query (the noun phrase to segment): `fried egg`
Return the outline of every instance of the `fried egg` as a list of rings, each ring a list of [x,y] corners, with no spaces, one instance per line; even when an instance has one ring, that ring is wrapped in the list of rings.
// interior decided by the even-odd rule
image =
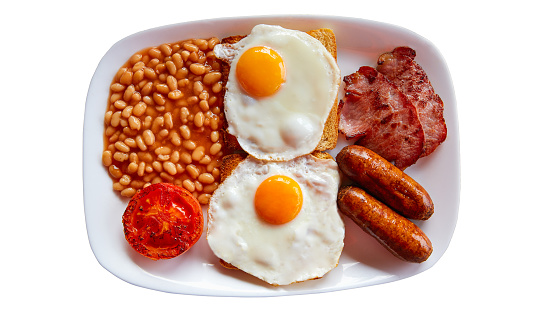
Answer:
[[[311,155],[305,155],[286,162],[263,161],[249,156],[241,162],[216,190],[210,200],[208,214],[207,240],[211,249],[217,257],[246,272],[272,285],[286,285],[296,282],[319,278],[337,266],[344,243],[345,227],[337,209],[336,200],[340,179],[338,167],[333,159],[319,159]]]
[[[335,59],[318,40],[304,32],[268,25],[256,25],[250,34],[235,44],[219,44],[214,47],[214,54],[231,65],[224,100],[225,115],[228,125],[228,132],[236,137],[241,147],[252,156],[261,159],[283,161],[311,153],[317,146],[321,139],[327,118],[336,100],[341,80],[338,66]]]

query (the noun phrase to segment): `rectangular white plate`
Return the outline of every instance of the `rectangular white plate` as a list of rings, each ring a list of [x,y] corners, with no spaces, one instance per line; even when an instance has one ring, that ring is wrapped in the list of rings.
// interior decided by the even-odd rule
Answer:
[[[432,267],[446,251],[454,231],[457,219],[460,187],[460,169],[457,112],[454,91],[447,66],[438,50],[429,41],[410,31],[396,26],[359,19],[321,16],[265,16],[259,17],[230,18],[189,22],[161,27],[137,33],[121,40],[111,47],[99,63],[90,85],[86,102],[84,129],[83,162],[85,216],[90,245],[99,263],[107,270],[121,279],[138,286],[173,293],[222,296],[273,296],[325,292],[374,285],[394,281],[415,275]],[[304,31],[324,27],[332,28],[337,36],[338,62],[343,76],[353,73],[362,65],[375,66],[379,55],[398,46],[410,46],[417,51],[416,60],[426,71],[436,91],[444,101],[445,109],[444,114],[448,129],[448,138],[433,154],[420,160],[405,171],[427,189],[435,204],[435,213],[428,221],[416,222],[432,241],[434,250],[430,258],[421,265],[399,261],[347,218],[343,218],[346,225],[345,247],[337,267],[320,279],[282,287],[274,287],[242,272],[223,268],[209,248],[204,234],[194,247],[179,257],[170,260],[152,261],[134,252],[124,238],[121,217],[129,201],[112,191],[112,182],[101,162],[103,146],[103,122],[111,81],[117,71],[132,54],[147,47],[194,38],[224,37],[232,35],[248,34],[255,24],[272,24]],[[347,142],[340,139],[337,148],[330,153],[334,156]]]

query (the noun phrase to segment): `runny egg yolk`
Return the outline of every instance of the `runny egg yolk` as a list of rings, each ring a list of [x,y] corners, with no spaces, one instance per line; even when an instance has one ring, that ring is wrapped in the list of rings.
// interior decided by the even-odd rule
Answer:
[[[290,177],[280,175],[276,175],[268,178],[258,186],[255,196],[255,209],[260,218],[269,223],[277,225],[284,224],[292,220],[297,216],[301,209],[303,200],[302,192],[298,183]]]
[[[239,58],[236,68],[236,75],[238,82],[245,91],[250,95],[256,97],[264,97],[273,95],[285,81],[285,66],[282,58],[277,52],[267,47],[261,46],[253,47],[245,51]]]

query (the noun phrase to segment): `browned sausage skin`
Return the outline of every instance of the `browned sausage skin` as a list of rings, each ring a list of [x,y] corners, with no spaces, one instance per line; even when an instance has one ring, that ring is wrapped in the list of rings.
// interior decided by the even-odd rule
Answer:
[[[387,205],[395,211],[408,218],[418,220],[425,220],[430,218],[434,211],[434,205],[428,193],[423,187],[402,171],[374,152],[364,147],[357,145],[350,145],[342,149],[337,155],[336,160],[341,171],[349,178],[356,182],[376,198]]]
[[[433,249],[431,242],[422,230],[409,220],[396,213],[384,204],[374,198],[362,189],[352,186],[345,186],[340,189],[337,200],[339,209],[342,213],[354,221],[359,227],[372,236],[394,255],[400,259],[410,262],[420,263],[426,261],[432,253]]]

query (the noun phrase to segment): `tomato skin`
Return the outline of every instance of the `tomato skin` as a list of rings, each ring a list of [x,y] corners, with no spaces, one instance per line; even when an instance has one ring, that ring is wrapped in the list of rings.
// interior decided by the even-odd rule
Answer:
[[[128,243],[139,253],[153,260],[168,259],[178,256],[185,252],[197,242],[203,231],[203,216],[200,204],[192,194],[183,188],[167,183],[156,183],[141,190],[132,197],[122,217],[125,237]]]

